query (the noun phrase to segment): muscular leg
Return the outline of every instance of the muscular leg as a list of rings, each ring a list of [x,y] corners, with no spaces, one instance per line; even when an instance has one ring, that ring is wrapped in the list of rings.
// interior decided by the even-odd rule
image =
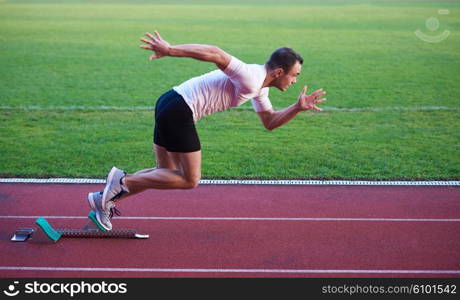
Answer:
[[[151,188],[156,189],[189,189],[197,186],[201,177],[201,151],[186,153],[167,152],[164,148],[157,145],[155,145],[155,151],[157,159],[157,167],[153,169],[149,169],[143,170],[134,174],[127,174],[123,182],[130,192],[128,195],[130,196]]]
[[[155,168],[151,168],[138,171],[134,174],[138,175],[141,174],[148,173],[156,169],[161,168],[165,168],[173,170],[177,170],[178,169],[175,163],[172,158],[168,153],[165,148],[154,144],[153,147],[153,152],[155,153],[156,161],[156,166]]]

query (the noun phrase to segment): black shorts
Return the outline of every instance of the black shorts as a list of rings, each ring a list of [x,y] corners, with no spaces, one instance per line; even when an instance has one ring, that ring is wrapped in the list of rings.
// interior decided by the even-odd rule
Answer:
[[[155,118],[154,139],[154,143],[165,148],[170,152],[192,152],[199,151],[201,148],[199,138],[196,130],[192,111],[182,96],[172,89],[164,94],[157,100],[155,108]]]

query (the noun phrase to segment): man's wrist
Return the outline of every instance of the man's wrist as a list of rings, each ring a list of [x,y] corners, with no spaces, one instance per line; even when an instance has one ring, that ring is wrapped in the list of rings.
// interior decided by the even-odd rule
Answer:
[[[166,56],[174,56],[174,51],[173,47],[175,46],[170,45],[167,47],[167,51]]]
[[[302,112],[303,110],[299,100],[297,100],[294,104],[294,109],[296,113]]]

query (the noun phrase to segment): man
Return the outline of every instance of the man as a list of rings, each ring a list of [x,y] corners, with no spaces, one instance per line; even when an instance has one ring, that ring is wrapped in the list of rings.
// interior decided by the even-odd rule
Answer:
[[[275,87],[283,91],[296,82],[297,77],[300,73],[303,61],[302,57],[290,48],[281,48],[273,52],[269,59],[264,65],[246,64],[215,46],[194,44],[180,45],[171,45],[155,31],[154,35],[146,33],[147,38],[140,38],[144,45],[139,47],[155,53],[148,59],[153,60],[168,56],[175,57],[187,57],[202,61],[214,63],[218,70],[190,79],[162,95],[156,102],[155,111],[154,147],[157,164],[155,168],[142,170],[130,175],[114,167],[107,176],[107,182],[103,192],[88,194],[88,201],[92,209],[96,211],[97,221],[108,230],[112,229],[111,221],[116,200],[139,193],[147,189],[190,189],[198,186],[201,175],[201,150],[199,138],[194,125],[201,117],[233,107],[238,106],[251,99],[252,105],[266,129],[272,130],[288,122],[301,111],[312,110],[321,111],[317,104],[327,100],[321,98],[326,92],[320,89],[307,96],[306,85],[293,105],[279,111],[274,111],[268,96],[270,87]]]

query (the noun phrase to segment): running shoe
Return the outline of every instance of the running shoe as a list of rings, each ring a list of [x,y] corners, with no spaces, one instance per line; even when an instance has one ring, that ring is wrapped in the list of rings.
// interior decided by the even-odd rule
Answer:
[[[95,193],[88,193],[88,202],[90,206],[96,213],[96,218],[100,225],[106,229],[106,230],[110,231],[112,228],[111,220],[114,214],[119,215],[121,214],[115,207],[115,201],[109,201],[106,203],[107,209],[102,209],[102,198],[103,192],[97,192]]]
[[[108,204],[119,198],[124,194],[125,194],[129,191],[122,184],[122,180],[126,174],[125,172],[115,167],[113,167],[109,173],[106,181],[106,185],[103,192],[102,199],[102,210],[106,211],[114,205]]]

